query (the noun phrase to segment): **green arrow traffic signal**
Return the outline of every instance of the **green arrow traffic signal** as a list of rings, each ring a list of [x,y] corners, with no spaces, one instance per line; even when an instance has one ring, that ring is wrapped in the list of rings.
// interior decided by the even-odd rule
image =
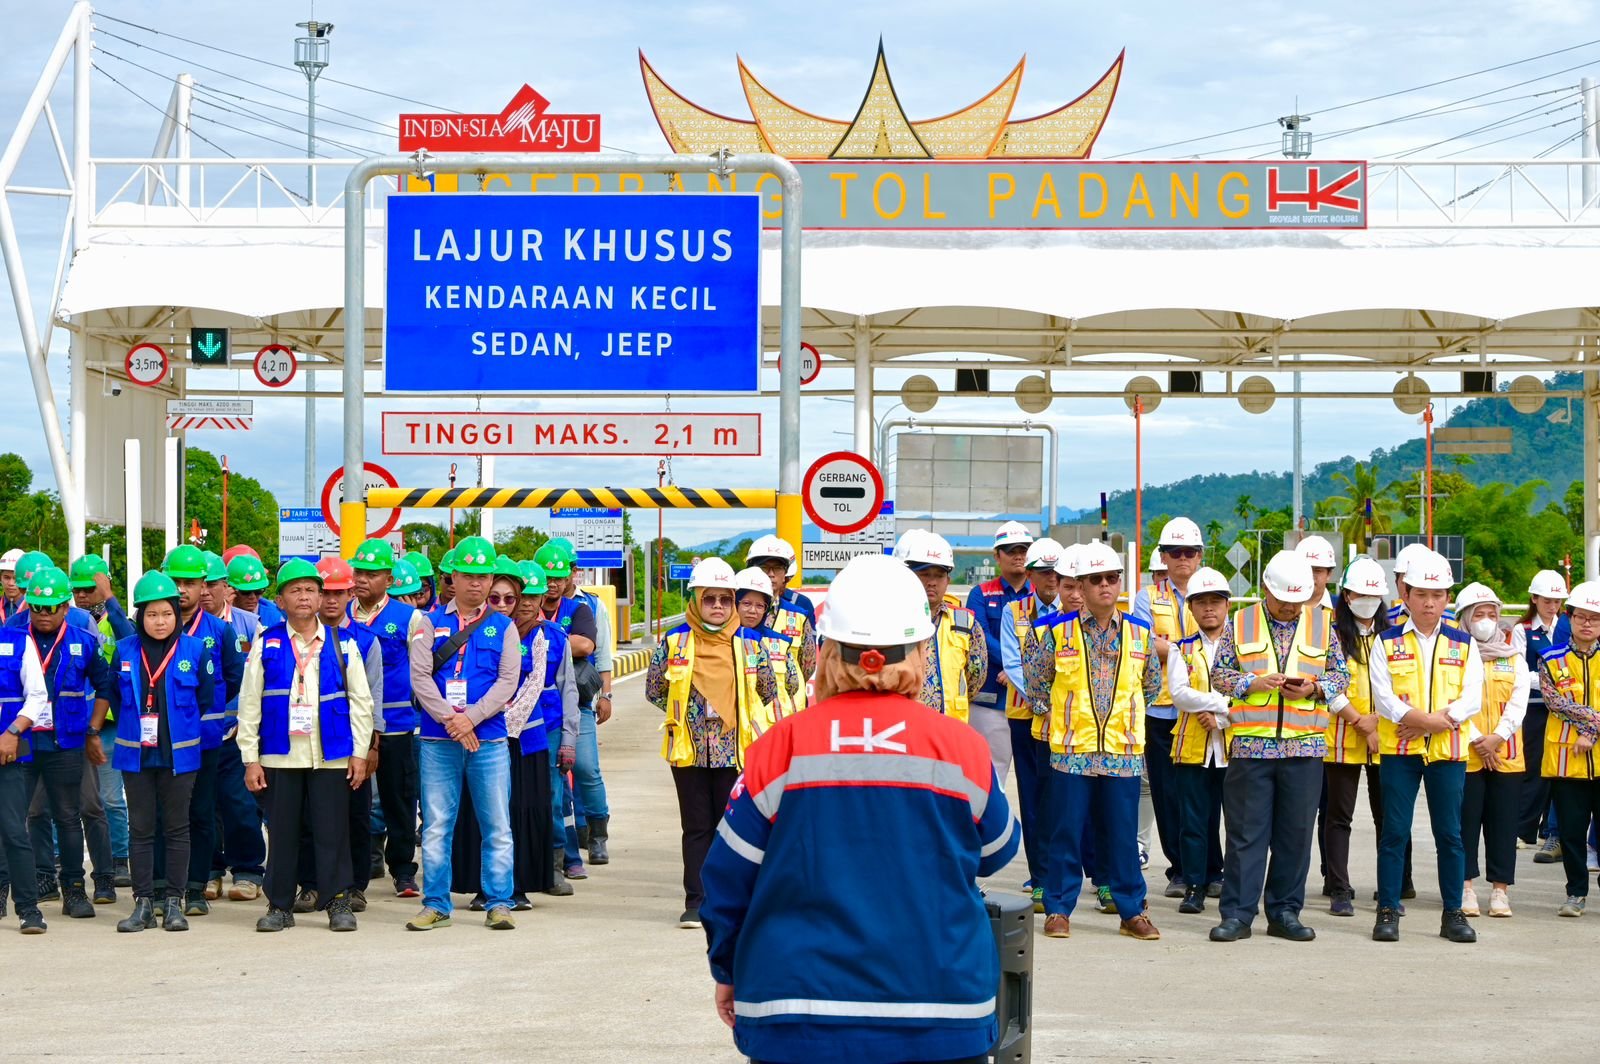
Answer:
[[[197,365],[226,365],[229,360],[229,330],[225,328],[195,328],[191,330],[190,361]]]

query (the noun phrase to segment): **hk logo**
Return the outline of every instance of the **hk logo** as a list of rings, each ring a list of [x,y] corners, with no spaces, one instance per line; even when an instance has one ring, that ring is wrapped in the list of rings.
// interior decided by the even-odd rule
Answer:
[[[1302,585],[1289,585],[1286,589],[1286,593],[1293,594],[1303,593],[1304,589]]]
[[[1277,211],[1286,206],[1300,205],[1309,213],[1319,213],[1326,207],[1359,213],[1362,205],[1360,197],[1345,194],[1348,189],[1360,180],[1362,171],[1359,167],[1351,169],[1324,185],[1321,181],[1321,171],[1317,166],[1306,167],[1306,189],[1299,192],[1282,189],[1279,184],[1280,172],[1278,167],[1268,167],[1267,210]]]
[[[907,747],[903,742],[894,741],[894,737],[902,733],[907,728],[904,721],[898,722],[877,733],[873,733],[873,722],[871,718],[865,718],[862,723],[863,733],[858,736],[841,736],[839,720],[831,721],[831,749],[836,752],[852,747],[859,747],[865,753],[884,751],[899,753],[907,753]]]

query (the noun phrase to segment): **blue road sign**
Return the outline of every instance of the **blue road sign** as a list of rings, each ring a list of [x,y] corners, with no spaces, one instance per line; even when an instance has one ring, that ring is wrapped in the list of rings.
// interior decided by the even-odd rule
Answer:
[[[754,392],[758,386],[760,353],[760,203],[754,195],[670,194],[409,195],[388,197],[385,312],[385,388],[394,392],[646,392],[697,391]]]
[[[691,578],[693,566],[689,564],[685,564],[673,563],[668,566],[668,579],[678,581],[686,581]]]

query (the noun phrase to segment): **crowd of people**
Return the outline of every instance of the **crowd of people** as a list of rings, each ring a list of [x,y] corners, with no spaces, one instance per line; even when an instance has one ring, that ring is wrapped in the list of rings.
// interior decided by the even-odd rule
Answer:
[[[91,554],[61,570],[43,553],[9,550],[0,560],[0,905],[13,907],[24,935],[46,932],[42,903],[59,901],[64,917],[87,920],[130,888],[134,906],[117,931],[184,930],[221,900],[266,903],[257,931],[282,932],[300,915],[323,912],[332,931],[354,931],[374,883],[389,879],[396,897],[423,899],[409,930],[445,928],[453,919],[452,892],[471,895],[490,929],[509,930],[535,894],[570,896],[590,865],[609,864],[609,813],[595,730],[611,716],[612,644],[609,612],[574,582],[572,544],[554,539],[520,563],[472,535],[434,562],[420,551],[399,558],[386,540],[365,541],[349,561],[289,559],[270,577],[256,552],[241,544],[220,555],[182,544],[131,588],[132,617],[113,592],[106,562]]]

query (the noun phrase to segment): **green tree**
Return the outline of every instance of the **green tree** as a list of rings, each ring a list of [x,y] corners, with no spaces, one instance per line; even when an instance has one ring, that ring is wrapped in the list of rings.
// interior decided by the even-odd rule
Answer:
[[[1568,553],[1576,553],[1581,541],[1559,507],[1549,506],[1539,513],[1529,512],[1544,485],[1536,480],[1514,486],[1494,482],[1480,487],[1466,487],[1435,507],[1435,527],[1439,532],[1463,535],[1466,577],[1483,582],[1513,599],[1539,569],[1557,567]]]
[[[1252,497],[1248,494],[1240,494],[1234,502],[1233,511],[1245,525],[1249,525],[1255,512],[1255,508],[1252,502]]]
[[[230,470],[228,485],[228,537],[224,543],[222,532],[222,468],[217,458],[203,448],[186,447],[185,520],[198,522],[207,532],[206,546],[220,553],[229,545],[246,544],[256,549],[269,569],[276,566],[278,559],[278,505],[275,498],[255,479]]]
[[[1584,493],[1582,480],[1574,480],[1568,487],[1563,497],[1562,511],[1575,535],[1582,536],[1584,531]]]
[[[1356,544],[1358,552],[1368,552],[1370,535],[1393,532],[1392,510],[1393,500],[1388,490],[1379,488],[1379,469],[1376,463],[1356,462],[1348,474],[1344,472],[1333,472],[1331,480],[1345,489],[1343,495],[1330,496],[1326,500],[1342,518],[1338,527],[1344,542]],[[1367,520],[1367,508],[1370,502],[1372,511],[1370,526]]]
[[[508,554],[519,561],[532,559],[536,551],[551,538],[547,532],[525,525],[497,532],[496,537],[496,547],[498,552]]]

